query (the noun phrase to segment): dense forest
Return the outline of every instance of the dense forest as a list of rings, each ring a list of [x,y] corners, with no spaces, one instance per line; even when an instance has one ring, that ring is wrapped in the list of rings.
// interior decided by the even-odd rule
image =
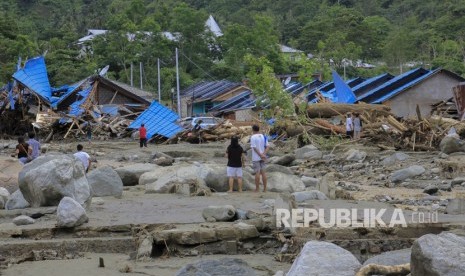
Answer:
[[[155,92],[157,85],[157,58],[161,59],[163,96],[167,98],[175,83],[174,48],[179,48],[181,83],[182,88],[200,79],[229,79],[239,81],[250,75],[250,71],[267,68],[267,72],[279,73],[321,71],[327,79],[329,67],[342,72],[345,60],[358,60],[377,65],[376,69],[361,69],[345,65],[348,77],[356,75],[368,76],[387,71],[397,73],[409,65],[422,66],[428,68],[443,67],[465,76],[465,0],[277,0],[273,1],[253,0],[17,0],[0,0],[0,82],[5,83],[10,80],[19,56],[24,59],[46,53],[46,60],[52,85],[70,84],[97,72],[99,68],[110,65],[109,77],[129,83],[131,62],[136,65],[134,74],[138,77],[139,63],[144,63],[144,88]],[[91,50],[85,55],[80,55],[80,48],[76,43],[79,38],[86,35],[88,29],[109,29],[110,33],[90,41]],[[313,59],[294,62],[280,55],[279,44],[284,44],[313,55]],[[218,38],[205,31],[204,24],[211,13],[222,28],[224,35]],[[177,41],[167,40],[162,31],[179,34]],[[133,34],[135,39],[128,39],[128,34]],[[135,77],[135,86],[140,81]]]

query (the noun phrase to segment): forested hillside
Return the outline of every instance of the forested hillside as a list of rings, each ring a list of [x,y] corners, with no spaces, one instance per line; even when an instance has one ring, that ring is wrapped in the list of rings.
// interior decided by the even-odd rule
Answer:
[[[427,68],[440,66],[465,75],[465,0],[278,0],[272,1],[252,0],[29,0],[0,0],[0,82],[8,82],[20,55],[23,59],[45,53],[52,85],[58,85],[76,82],[108,64],[111,77],[128,83],[130,63],[144,63],[144,85],[146,89],[157,90],[156,65],[157,57],[162,60],[162,84],[165,98],[175,85],[174,48],[179,47],[180,53],[182,86],[186,86],[199,79],[224,79],[241,80],[246,76],[251,63],[259,61],[272,68],[275,73],[283,73],[310,70],[327,71],[329,59],[333,60],[332,66],[337,70],[342,70],[342,59],[359,60],[378,65],[376,69],[369,70],[365,69],[347,68],[348,75],[372,75],[382,71],[399,72],[401,66],[414,62]],[[80,58],[76,40],[86,35],[86,29],[107,29],[113,32],[90,42],[94,53]],[[299,49],[316,57],[313,61],[293,63],[280,55],[278,44],[284,44]],[[204,24],[209,14],[213,15],[223,30],[224,35],[215,41],[213,36],[205,32]],[[144,32],[159,34],[162,30],[181,34],[179,41],[171,41],[160,35],[147,36]],[[128,33],[136,34],[137,38],[131,42],[127,38]]]

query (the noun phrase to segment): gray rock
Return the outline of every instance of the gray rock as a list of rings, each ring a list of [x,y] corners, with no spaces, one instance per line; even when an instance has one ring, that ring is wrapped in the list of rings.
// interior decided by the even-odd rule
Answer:
[[[421,166],[417,165],[414,165],[407,168],[398,170],[393,172],[391,175],[391,181],[397,183],[397,182],[401,182],[409,178],[414,178],[412,177],[418,176],[424,173],[425,172],[425,168]]]
[[[452,215],[461,215],[465,214],[465,199],[457,198],[456,198],[449,200],[449,203],[447,204],[446,213]]]
[[[465,183],[465,177],[458,177],[454,178],[451,182],[452,187],[453,186],[456,185],[461,185],[464,181]]]
[[[124,186],[134,186],[138,184],[139,183],[139,179],[142,174],[156,170],[161,167],[156,165],[148,163],[144,163],[146,164],[136,164],[124,167],[118,168],[115,170],[118,174],[120,177],[122,181]]]
[[[376,264],[388,266],[392,266],[399,265],[407,263],[410,263],[411,251],[410,247],[409,249],[404,249],[385,252],[371,258],[367,260],[363,263],[363,267],[369,264]]]
[[[159,166],[169,166],[173,165],[173,164],[175,160],[172,158],[161,157],[156,159],[155,160],[154,158],[153,163]]]
[[[392,155],[385,158],[381,161],[381,164],[385,166],[393,165],[399,161],[404,161],[410,158],[410,156],[404,153],[400,152],[397,152],[393,154]]]
[[[444,191],[450,191],[448,192],[452,191],[452,187],[451,183],[440,183],[442,184],[438,184],[438,186],[439,190]]]
[[[313,177],[303,176],[302,175],[301,179],[307,189],[308,187],[315,188],[318,186],[318,185],[320,181],[319,179]]]
[[[465,254],[465,239],[454,234],[450,233],[442,233],[438,235],[428,234],[421,237],[414,242],[412,247],[411,262],[411,272],[412,276],[452,276],[465,275],[465,262],[463,262]]]
[[[319,191],[315,190],[310,190],[312,191],[305,191],[292,193],[297,203],[309,201],[307,200],[325,200],[329,199],[326,196],[326,195]]]
[[[87,175],[87,179],[92,192],[92,196],[98,197],[107,196],[113,196],[119,198],[122,196],[123,190],[123,183],[117,172],[108,166],[104,166],[95,170],[93,170]]]
[[[355,149],[350,149],[345,155],[345,159],[348,161],[358,161],[356,162],[362,161],[366,158],[367,154],[366,152]]]
[[[64,197],[60,202],[57,208],[57,226],[62,227],[69,228],[78,226],[83,224],[88,221],[88,218],[85,210],[78,202],[73,199],[69,197]]]
[[[5,204],[6,204],[3,198],[1,196],[0,198],[0,209],[4,209],[5,208]]]
[[[73,156],[65,155],[53,155],[51,156],[42,156],[25,165],[23,169],[19,174],[18,180],[20,189],[25,199],[29,202],[32,207],[51,206],[56,206],[63,197],[71,197],[84,206],[90,203],[91,197],[90,190],[82,162]]]
[[[266,166],[265,171],[268,173],[274,172],[278,172],[290,175],[294,175],[293,171],[289,168],[281,165],[275,164],[271,164]]]
[[[284,174],[280,172],[272,172],[267,174],[268,183],[267,186],[268,191],[275,192],[289,192],[291,193],[305,190],[305,186],[301,179],[297,176],[293,175]]]
[[[335,275],[342,276],[351,276],[355,275],[361,265],[357,259],[348,251],[332,243],[319,241],[308,241],[305,245],[291,267],[287,275],[298,276],[331,276]]]
[[[284,166],[287,166],[291,164],[296,158],[294,154],[285,154],[287,155],[280,156],[276,158],[275,159],[273,162],[270,163],[280,165]]]
[[[337,157],[336,156],[335,154],[325,154],[327,155],[323,155],[322,158],[322,159],[328,161],[333,160]]]
[[[30,207],[30,204],[24,198],[20,190],[19,189],[17,190],[11,194],[7,201],[5,205],[5,209],[9,210],[18,209],[24,209]]]
[[[441,141],[439,146],[442,153],[449,154],[456,152],[464,152],[465,150],[465,141],[459,139],[454,137],[449,136],[445,136]]]
[[[439,168],[432,168],[431,171],[431,173],[435,174],[439,174],[441,171],[441,169]]]
[[[189,264],[180,269],[176,274],[176,276],[194,276],[233,275],[240,275],[255,276],[256,274],[254,270],[244,261],[239,259],[225,258],[215,260],[205,260],[197,262],[193,264]]]
[[[303,159],[310,160],[321,159],[323,155],[321,151],[318,150],[315,146],[311,145],[306,145],[305,147],[299,148],[295,150],[295,158],[298,159]]]
[[[9,192],[6,188],[2,187],[0,187],[0,197],[5,204],[10,196],[10,193]],[[2,208],[4,207],[0,208],[0,209],[4,209]]]
[[[203,218],[207,221],[212,218],[216,221],[229,221],[233,220],[236,215],[236,209],[231,205],[225,205],[223,206],[209,206],[203,210],[202,214]]]
[[[36,221],[32,218],[28,216],[24,215],[21,215],[13,219],[13,223],[18,226],[25,225],[34,224],[35,222]]]
[[[153,237],[149,235],[150,236],[145,237],[140,244],[137,251],[137,260],[146,259],[150,258],[153,248],[153,241],[154,243]]]
[[[435,194],[438,190],[438,187],[434,185],[428,185],[423,191],[423,192],[428,194],[431,195]]]
[[[336,191],[335,174],[333,173],[329,173],[325,175],[324,175],[320,182],[318,186],[318,190],[323,193],[330,199],[336,199]]]

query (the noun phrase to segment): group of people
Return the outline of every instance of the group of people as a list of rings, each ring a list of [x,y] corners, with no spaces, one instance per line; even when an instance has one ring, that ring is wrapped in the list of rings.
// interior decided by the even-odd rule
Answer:
[[[351,114],[352,113],[347,113],[346,116],[346,135],[351,138],[355,140],[359,139],[361,138],[362,126],[362,122],[359,113],[355,113]]]
[[[254,125],[252,128],[253,134],[250,139],[252,154],[252,164],[255,174],[255,192],[259,192],[261,178],[263,185],[263,192],[266,192],[267,188],[267,178],[265,172],[265,162],[267,158],[267,152],[269,148],[266,136],[260,133],[259,125]],[[238,191],[242,193],[242,178],[243,174],[242,169],[245,165],[246,158],[244,149],[240,146],[238,137],[234,135],[231,139],[231,143],[226,150],[226,156],[228,159],[227,168],[227,172],[229,188],[228,192],[233,192],[234,179],[237,179],[238,185]]]

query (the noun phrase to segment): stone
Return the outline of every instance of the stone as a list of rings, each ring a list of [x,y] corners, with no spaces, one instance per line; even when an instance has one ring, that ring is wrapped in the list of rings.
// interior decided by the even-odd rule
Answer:
[[[145,237],[140,244],[137,251],[137,260],[139,260],[149,258],[151,257],[153,246],[153,241],[154,243],[153,237],[149,235],[150,236]]]
[[[328,199],[325,194],[319,191],[315,190],[310,190],[312,191],[305,191],[292,193],[297,203],[305,202],[311,200],[326,200]]]
[[[3,201],[5,204],[10,196],[10,193],[9,192],[6,188],[0,187],[0,196],[3,200]]]
[[[318,186],[318,185],[320,181],[318,178],[310,177],[306,176],[302,176],[301,179],[307,189],[308,187],[315,188]]]
[[[343,276],[354,276],[361,266],[358,260],[348,251],[332,243],[319,241],[310,241],[305,244],[300,253],[292,265],[287,275],[298,276],[330,276],[334,275]]]
[[[119,198],[122,196],[123,190],[123,183],[117,172],[109,166],[104,166],[91,171],[87,176],[87,179],[92,192],[92,196],[98,197],[109,196],[113,196]]]
[[[336,159],[336,155],[334,154],[325,154],[327,155],[323,155],[322,158],[323,160],[328,161]]]
[[[208,218],[213,218],[217,221],[232,221],[234,218],[236,214],[236,209],[231,205],[226,205],[222,206],[209,206],[203,210],[202,215],[205,220],[210,219]]]
[[[455,198],[450,200],[449,201],[446,208],[446,213],[452,215],[461,215],[465,214],[465,199],[459,198]]]
[[[87,180],[82,162],[71,155],[48,155],[46,156],[41,156],[24,166],[23,170],[19,174],[18,180],[20,189],[25,199],[32,207],[51,206],[57,206],[64,196],[72,198],[78,202],[83,206],[90,204],[91,196],[90,188]]]
[[[153,163],[159,166],[169,166],[173,165],[173,164],[175,160],[172,158],[161,157],[156,159],[155,160],[154,158]]]
[[[20,209],[24,209],[30,207],[30,204],[24,198],[20,190],[19,189],[12,193],[8,199],[8,200],[5,205],[5,209],[7,210]]]
[[[428,185],[423,191],[423,192],[428,194],[431,195],[435,194],[438,190],[438,187],[434,185]]]
[[[324,175],[319,184],[316,189],[323,193],[330,199],[336,199],[336,191],[335,174],[333,173],[329,173],[325,175]]]
[[[465,182],[465,177],[458,177],[454,178],[451,182],[452,187],[453,186],[458,185],[460,185]]]
[[[21,215],[13,219],[13,223],[18,226],[25,225],[34,224],[35,222],[35,220],[34,219],[30,217],[25,215]]]
[[[124,186],[134,186],[138,184],[139,184],[139,179],[144,173],[154,171],[161,167],[158,166],[153,164],[147,163],[143,163],[145,164],[136,164],[119,168],[115,169],[122,181]]]
[[[364,160],[366,158],[367,154],[366,152],[355,149],[351,149],[343,156],[345,156],[345,160],[349,161],[353,161],[360,162]]]
[[[417,239],[413,244],[410,264],[411,266],[411,276],[450,276],[465,275],[465,262],[463,262],[465,254],[465,239],[454,234],[444,232],[438,235],[428,234]]]
[[[404,153],[400,152],[397,152],[383,159],[381,162],[382,165],[385,166],[393,165],[399,161],[404,161],[410,158],[410,156]]]
[[[189,195],[201,189],[209,190],[204,180],[200,176],[200,168],[195,165],[191,165],[187,166],[177,166],[165,167],[156,172],[150,172],[142,175],[140,179],[139,183],[145,185],[145,193],[177,193],[187,195]]]
[[[268,173],[275,172],[279,172],[284,174],[293,175],[294,175],[293,171],[289,168],[278,164],[270,164],[266,166],[265,171]]]
[[[388,266],[392,266],[399,265],[407,263],[410,263],[411,251],[410,247],[409,249],[404,249],[385,252],[378,255],[370,258],[363,263],[363,267],[369,264],[376,264]]]
[[[432,168],[431,171],[431,173],[435,174],[439,174],[441,171],[441,169],[439,168]]]
[[[439,147],[441,152],[446,154],[450,154],[456,152],[464,152],[465,150],[465,141],[459,139],[454,137],[449,136],[445,136],[441,141]]]
[[[244,261],[240,259],[226,258],[210,260],[204,260],[191,264],[189,264],[180,269],[176,274],[176,276],[197,276],[220,275],[240,275],[255,276],[256,274],[254,270]]]
[[[452,187],[451,183],[440,183],[442,184],[438,184],[438,186],[439,190],[444,191],[448,191],[448,192],[452,191]]]
[[[265,201],[264,199],[263,205],[266,207],[274,207],[275,203],[275,199],[266,199]]]
[[[57,226],[59,227],[70,228],[78,226],[83,224],[88,221],[88,218],[85,210],[77,201],[72,198],[68,197],[64,197],[58,205],[57,210]]]
[[[274,159],[274,161],[270,163],[284,166],[287,166],[291,164],[296,158],[297,157],[293,154],[285,154],[287,155],[280,156]]]
[[[298,176],[285,174],[280,172],[272,172],[267,174],[267,178],[268,182],[267,185],[267,190],[273,192],[287,192],[291,193],[305,190],[305,186],[301,179]]]
[[[418,176],[424,173],[425,172],[425,168],[421,166],[417,165],[414,165],[407,168],[394,171],[391,175],[391,181],[395,183],[401,182],[409,178],[414,178],[412,177]]]
[[[311,145],[306,145],[305,147],[299,148],[294,151],[295,153],[295,159],[303,159],[310,160],[321,159],[323,155],[321,151],[318,150],[315,146]]]

